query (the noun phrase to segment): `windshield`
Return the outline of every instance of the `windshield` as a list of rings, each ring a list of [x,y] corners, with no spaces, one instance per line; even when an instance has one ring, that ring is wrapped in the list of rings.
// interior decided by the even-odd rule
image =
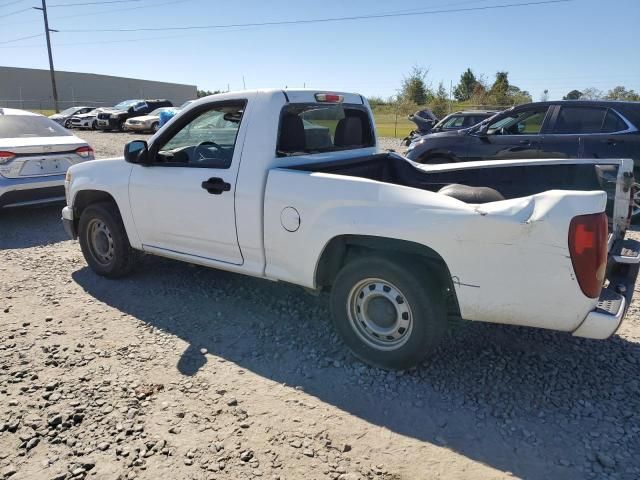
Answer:
[[[72,136],[71,133],[57,123],[45,117],[26,115],[0,115],[0,138],[21,138],[44,137]]]
[[[171,107],[162,107],[154,110],[147,115],[152,116],[158,116],[164,111],[168,111],[175,110]]]
[[[66,116],[66,115],[70,115],[74,113],[80,109],[77,107],[70,107],[60,112],[59,115]]]
[[[128,108],[142,102],[141,100],[128,100],[120,103],[116,105],[115,106],[114,108],[118,110],[128,110]]]
[[[187,107],[189,105],[195,101],[193,100],[187,100],[189,101],[185,101],[179,108],[179,109],[183,109]]]

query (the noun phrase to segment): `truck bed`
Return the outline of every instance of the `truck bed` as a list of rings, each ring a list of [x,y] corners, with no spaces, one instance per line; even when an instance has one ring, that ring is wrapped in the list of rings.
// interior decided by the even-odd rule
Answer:
[[[435,192],[448,185],[459,184],[475,187],[489,187],[495,189],[507,200],[535,194],[550,190],[578,190],[583,191],[604,190],[608,196],[607,209],[609,216],[613,208],[613,201],[615,197],[617,165],[595,165],[591,163],[577,163],[571,162],[554,164],[513,166],[506,168],[467,168],[463,170],[441,171],[429,171],[418,167],[412,162],[398,154],[389,152],[350,159],[299,165],[290,168],[303,171],[328,173],[363,178]]]

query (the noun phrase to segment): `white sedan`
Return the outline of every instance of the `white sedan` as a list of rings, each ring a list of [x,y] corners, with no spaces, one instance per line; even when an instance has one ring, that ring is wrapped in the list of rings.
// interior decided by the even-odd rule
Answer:
[[[23,110],[0,108],[0,208],[64,201],[64,180],[67,169],[72,165],[94,158],[94,151],[85,141],[77,137],[56,122],[41,115]]]

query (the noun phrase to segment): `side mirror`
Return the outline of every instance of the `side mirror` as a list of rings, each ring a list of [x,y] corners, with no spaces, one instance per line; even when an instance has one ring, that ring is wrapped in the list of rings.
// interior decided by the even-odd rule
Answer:
[[[128,162],[134,164],[148,164],[149,162],[148,146],[146,141],[140,140],[135,140],[126,144],[124,150],[124,159]]]

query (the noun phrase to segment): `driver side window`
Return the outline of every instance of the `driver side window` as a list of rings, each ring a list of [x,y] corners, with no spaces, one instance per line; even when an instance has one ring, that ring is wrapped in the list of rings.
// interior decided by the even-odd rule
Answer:
[[[506,135],[535,135],[540,133],[548,108],[547,106],[542,108],[522,111],[499,119],[489,125],[488,130],[489,134]]]
[[[178,166],[183,166],[217,168],[229,168],[232,162],[235,145],[245,106],[245,102],[233,102],[217,105],[199,113],[184,125],[165,143],[158,149],[157,158],[157,163]]]

